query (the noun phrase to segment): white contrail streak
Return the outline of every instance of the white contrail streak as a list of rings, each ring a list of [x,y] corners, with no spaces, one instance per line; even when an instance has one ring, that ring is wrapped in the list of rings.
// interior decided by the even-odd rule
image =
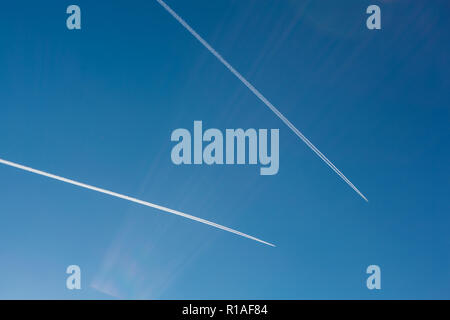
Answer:
[[[6,160],[0,159],[0,163],[5,165],[29,172],[56,180],[64,182],[70,184],[83,188],[95,191],[112,196],[118,198],[126,200],[163,211],[170,213],[214,227],[223,230],[233,233],[246,238],[251,239],[256,241],[270,246],[275,247],[275,245],[257,238],[222,225],[178,211],[155,204],[124,195],[89,185],[59,176],[11,162]]]
[[[232,73],[271,110],[310,148],[334,171],[356,192],[368,203],[368,199],[345,177],[343,173],[330,162],[302,133],[268,100],[250,83],[235,69],[193,29],[175,12],[162,0],[155,0],[167,11],[186,29],[205,47]]]

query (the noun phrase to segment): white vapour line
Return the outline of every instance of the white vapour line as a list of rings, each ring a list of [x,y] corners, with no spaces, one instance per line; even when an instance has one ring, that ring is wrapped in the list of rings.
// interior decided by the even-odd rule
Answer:
[[[155,0],[167,11],[186,29],[205,47],[232,73],[271,110],[309,147],[337,174],[356,192],[368,203],[368,199],[348,180],[340,170],[331,163],[302,133],[268,100],[250,83],[235,69],[212,47],[174,11],[162,0]]]
[[[56,180],[60,181],[83,188],[91,190],[136,203],[180,216],[192,220],[241,236],[267,245],[275,247],[275,245],[257,238],[241,232],[216,223],[197,217],[175,210],[145,201],[100,188],[79,182],[35,169],[12,162],[6,160],[0,159],[0,163],[12,167]]]

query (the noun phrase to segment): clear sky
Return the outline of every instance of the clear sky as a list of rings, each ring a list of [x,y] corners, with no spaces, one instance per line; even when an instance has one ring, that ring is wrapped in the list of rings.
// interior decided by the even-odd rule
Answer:
[[[0,158],[15,162],[192,214],[239,230],[275,244],[275,248],[163,212],[0,165],[0,298],[110,299],[450,299],[450,291],[450,179],[449,160],[450,87],[449,72],[450,26],[448,1],[220,0],[167,0],[168,4],[255,86],[331,160],[370,201],[366,203],[165,10],[155,1],[41,1],[2,2],[0,18]],[[193,121],[202,120],[204,128],[280,129],[280,167],[277,176],[260,176],[258,165],[175,166],[171,160],[171,132],[179,127],[193,130]],[[82,267],[82,291],[66,290],[66,267],[73,264]],[[365,9],[373,3],[382,7],[382,30],[367,30]],[[69,31],[66,27],[66,7],[72,3],[81,6],[82,30]],[[381,291],[366,288],[366,267],[373,264],[381,266]]]

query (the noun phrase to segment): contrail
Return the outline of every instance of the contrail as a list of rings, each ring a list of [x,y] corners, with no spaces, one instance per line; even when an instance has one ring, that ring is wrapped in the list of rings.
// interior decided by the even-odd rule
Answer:
[[[42,171],[38,170],[15,163],[6,160],[0,159],[0,163],[5,165],[29,172],[73,185],[105,194],[118,198],[126,200],[163,211],[169,213],[173,214],[208,225],[219,229],[224,230],[255,241],[274,247],[275,245],[257,238],[241,232],[213,222],[200,218],[175,210],[158,205],[114,192],[103,189],[86,184],[62,177]]]
[[[310,148],[334,171],[356,192],[368,203],[368,199],[345,177],[343,173],[330,162],[302,133],[268,100],[250,83],[235,69],[212,47],[174,11],[162,0],[155,0],[167,11],[186,29],[227,68],[232,73],[271,110]]]

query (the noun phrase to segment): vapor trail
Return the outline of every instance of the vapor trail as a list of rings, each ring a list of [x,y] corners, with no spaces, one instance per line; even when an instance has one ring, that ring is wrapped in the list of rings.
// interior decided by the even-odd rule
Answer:
[[[126,200],[163,211],[169,213],[173,214],[208,225],[219,229],[227,231],[252,240],[274,247],[275,245],[257,238],[241,232],[204,219],[193,216],[185,213],[148,202],[114,192],[103,189],[86,184],[62,177],[42,171],[38,170],[15,163],[6,160],[0,159],[0,163],[5,165],[29,172],[49,178],[60,181],[83,188],[91,190],[112,196],[118,198]]]
[[[155,0],[168,12],[186,29],[227,68],[232,73],[273,112],[311,149],[357,193],[368,203],[368,199],[345,177],[343,173],[330,162],[302,133],[268,100],[250,83],[235,69],[212,47],[174,11],[162,0]]]

